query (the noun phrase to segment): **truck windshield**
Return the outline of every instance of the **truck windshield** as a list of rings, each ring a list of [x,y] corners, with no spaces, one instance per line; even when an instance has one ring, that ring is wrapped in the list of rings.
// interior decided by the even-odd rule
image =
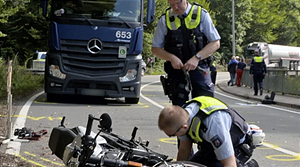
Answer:
[[[254,50],[246,50],[246,51],[245,55],[248,56],[249,56],[253,57],[254,55]]]
[[[59,17],[76,18],[79,16],[83,16],[88,19],[111,20],[116,20],[117,17],[121,20],[129,22],[141,22],[141,11],[142,9],[141,4],[141,0],[68,0],[53,0],[51,13],[51,17]]]

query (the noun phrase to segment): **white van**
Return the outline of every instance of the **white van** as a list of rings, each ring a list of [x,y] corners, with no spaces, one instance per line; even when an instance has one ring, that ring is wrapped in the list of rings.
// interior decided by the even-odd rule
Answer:
[[[45,69],[45,63],[47,52],[36,52],[33,57],[33,70],[42,71],[46,70]]]

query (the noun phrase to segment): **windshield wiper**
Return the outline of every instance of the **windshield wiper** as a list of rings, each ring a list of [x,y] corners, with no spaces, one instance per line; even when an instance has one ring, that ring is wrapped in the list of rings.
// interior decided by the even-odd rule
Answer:
[[[86,21],[92,26],[94,26],[93,22],[92,22],[85,16],[81,14],[75,14],[73,15],[78,15],[82,17],[83,19],[84,17],[84,21]],[[71,17],[71,19],[72,19],[72,18]]]
[[[128,22],[127,22],[123,19],[117,16],[97,16],[97,18],[104,19],[115,18],[122,21],[128,28],[132,28]],[[108,21],[108,23],[114,23],[112,21]]]

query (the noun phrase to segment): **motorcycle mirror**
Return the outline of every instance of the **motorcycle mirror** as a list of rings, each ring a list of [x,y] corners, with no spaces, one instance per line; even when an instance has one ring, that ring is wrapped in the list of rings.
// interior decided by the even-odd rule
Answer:
[[[99,119],[100,125],[103,130],[110,131],[112,125],[112,121],[110,116],[106,113],[103,113],[100,117],[100,121]]]

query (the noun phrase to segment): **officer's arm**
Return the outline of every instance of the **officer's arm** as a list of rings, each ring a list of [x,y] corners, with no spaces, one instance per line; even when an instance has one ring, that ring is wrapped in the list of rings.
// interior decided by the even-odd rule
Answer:
[[[181,69],[183,66],[183,64],[180,59],[176,56],[166,51],[162,48],[156,47],[152,47],[152,53],[156,56],[164,60],[169,61],[170,61],[174,69]]]
[[[237,165],[236,166],[235,156],[233,155],[228,158],[221,160],[221,164],[222,163],[224,167],[236,167]]]
[[[263,66],[265,75],[267,75],[267,70],[266,65],[264,59],[263,62]]]
[[[158,47],[152,47],[152,48],[151,50],[154,55],[164,60],[168,61],[172,61],[172,59],[176,58],[176,56],[166,51],[162,48]]]
[[[217,40],[212,42],[211,42],[205,46],[202,50],[196,53],[196,54],[200,54],[201,56],[201,60],[206,58],[210,56],[213,53],[220,47],[220,43],[219,40]],[[188,61],[185,65],[187,71],[194,70],[195,70],[198,65],[199,59],[195,56],[192,57],[192,58],[188,60]]]
[[[179,149],[177,155],[177,161],[185,161],[189,160],[190,154],[191,154],[192,142],[190,141],[180,141],[180,144]]]
[[[197,53],[201,55],[201,59],[204,59],[208,57],[212,54],[218,49],[219,49],[220,45],[220,40],[217,40],[213,41],[209,43],[200,51]]]

